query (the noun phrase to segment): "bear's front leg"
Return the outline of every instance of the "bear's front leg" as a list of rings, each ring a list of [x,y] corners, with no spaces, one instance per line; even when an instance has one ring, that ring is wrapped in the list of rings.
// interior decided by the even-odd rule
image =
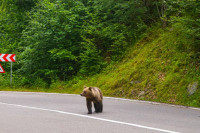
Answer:
[[[92,114],[92,101],[90,99],[86,99],[87,102],[88,114]]]

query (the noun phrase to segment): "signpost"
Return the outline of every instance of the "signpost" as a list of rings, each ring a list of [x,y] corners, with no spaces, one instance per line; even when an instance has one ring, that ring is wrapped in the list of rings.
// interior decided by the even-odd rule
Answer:
[[[15,59],[15,54],[0,54],[0,62],[11,62],[11,66],[10,79],[10,85],[12,85],[12,62],[13,62],[17,61]],[[4,73],[5,73],[5,72],[2,66],[0,64],[0,73]],[[1,72],[1,71],[2,71],[3,72]]]

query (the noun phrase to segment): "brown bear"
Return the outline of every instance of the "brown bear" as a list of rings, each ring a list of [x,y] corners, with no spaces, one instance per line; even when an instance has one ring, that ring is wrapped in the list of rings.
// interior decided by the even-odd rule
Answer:
[[[88,114],[92,114],[92,102],[93,102],[96,114],[97,113],[102,112],[103,110],[103,105],[102,100],[103,102],[103,97],[102,93],[100,89],[96,87],[88,87],[84,86],[83,92],[79,95],[86,97],[86,102],[88,110]]]

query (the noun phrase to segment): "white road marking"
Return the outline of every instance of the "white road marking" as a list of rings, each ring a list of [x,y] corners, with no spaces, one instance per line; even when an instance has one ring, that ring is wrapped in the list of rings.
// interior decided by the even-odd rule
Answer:
[[[30,109],[39,110],[52,112],[57,113],[63,114],[76,116],[81,117],[92,119],[97,120],[109,122],[119,124],[131,126],[135,127],[142,128],[150,130],[158,131],[168,133],[180,133],[178,132],[172,131],[158,128],[150,127],[137,124],[130,123],[118,121],[108,119],[96,117],[91,116],[87,115],[83,115],[74,113],[67,112],[56,110],[42,108],[36,107],[27,106],[15,104],[4,103],[0,102],[0,104],[5,105],[18,107]]]
[[[162,103],[150,101],[135,100],[131,99],[120,98],[110,97],[105,97],[106,99],[117,100],[123,101],[136,102],[144,103],[148,104],[159,105],[163,105],[171,107],[182,108],[186,108],[194,110],[199,110],[200,112],[200,108],[191,107],[187,106],[180,105],[176,105],[164,103]]]

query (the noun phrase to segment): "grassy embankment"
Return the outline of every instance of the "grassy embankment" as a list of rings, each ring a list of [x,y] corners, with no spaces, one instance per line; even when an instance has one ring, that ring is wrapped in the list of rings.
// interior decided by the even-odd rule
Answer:
[[[50,88],[46,89],[36,88],[38,89],[30,89],[15,87],[13,89],[7,88],[3,88],[3,90],[33,91],[57,92],[62,93],[74,93],[79,94],[82,90],[84,85],[91,86],[96,86],[100,88],[103,92],[105,96],[121,97],[125,98],[145,100],[152,101],[175,104],[200,107],[200,89],[197,89],[191,96],[188,92],[188,85],[197,82],[200,84],[200,74],[199,65],[196,60],[192,58],[192,51],[186,52],[175,47],[177,43],[180,43],[181,39],[177,36],[170,30],[155,29],[144,37],[134,45],[127,51],[125,53],[124,59],[120,62],[113,65],[113,64],[108,67],[101,73],[85,79],[80,80],[79,78],[66,82],[56,82],[52,84]]]

